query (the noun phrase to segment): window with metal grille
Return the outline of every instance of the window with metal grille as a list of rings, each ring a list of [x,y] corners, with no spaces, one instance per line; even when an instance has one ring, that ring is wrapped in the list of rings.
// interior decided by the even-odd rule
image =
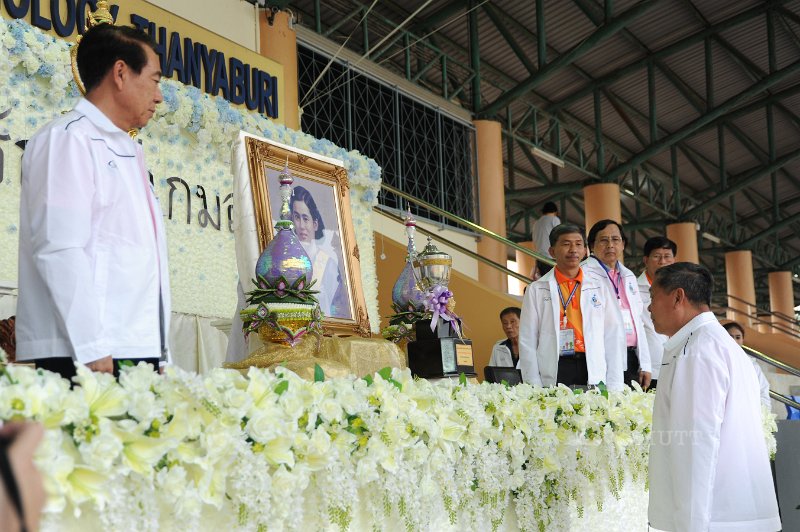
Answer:
[[[334,61],[318,81],[330,58],[306,46],[298,45],[299,100],[302,108],[301,125],[303,131],[318,138],[324,138],[348,150],[355,149],[372,158],[381,166],[383,181],[413,196],[470,221],[477,221],[476,195],[477,185],[474,168],[474,128],[438,110],[338,61]],[[405,209],[406,205],[393,195],[382,191],[378,201],[388,207]],[[450,225],[457,225],[439,216],[411,205],[415,215]]]

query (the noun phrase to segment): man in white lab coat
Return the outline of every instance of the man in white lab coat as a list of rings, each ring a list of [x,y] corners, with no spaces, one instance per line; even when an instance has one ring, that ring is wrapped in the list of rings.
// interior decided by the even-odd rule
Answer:
[[[705,267],[683,262],[663,267],[657,271],[651,290],[652,299],[650,310],[656,331],[670,337],[664,348],[663,362],[654,407],[649,469],[650,496],[648,514],[650,525],[657,530],[688,532],[719,531],[773,532],[781,529],[781,525],[762,427],[758,382],[750,360],[709,311],[713,278]]]
[[[642,318],[649,352],[651,367],[651,379],[650,388],[656,388],[662,361],[663,345],[668,339],[666,336],[656,333],[652,321],[648,308],[650,303],[650,287],[656,271],[662,267],[674,263],[677,252],[677,244],[664,236],[656,236],[650,238],[646,241],[643,250],[645,271],[637,278],[639,291],[643,305]]]
[[[117,372],[119,360],[144,361],[156,367],[168,358],[167,340],[170,306],[166,243],[161,212],[145,167],[142,147],[129,136],[128,130],[144,127],[163,98],[159,88],[161,68],[149,36],[130,27],[100,24],[85,32],[77,51],[78,68],[87,93],[72,111],[52,121],[36,133],[28,143],[22,159],[19,256],[19,294],[16,325],[17,358],[70,377],[75,374],[74,362],[83,363],[96,372]]]
[[[550,235],[551,246],[549,251],[556,261],[555,267],[528,287],[524,297],[520,322],[519,343],[520,357],[518,365],[524,382],[534,385],[551,386],[561,383],[568,385],[594,385],[604,382],[611,389],[622,389],[622,370],[620,357],[608,357],[604,332],[608,319],[608,305],[613,304],[597,277],[584,274],[580,264],[585,254],[585,241],[581,231],[576,225],[562,224],[553,229]]]
[[[614,299],[614,304],[610,306],[611,324],[606,331],[611,354],[619,357],[624,370],[624,383],[630,386],[631,381],[637,381],[646,391],[651,379],[651,367],[648,344],[642,318],[644,308],[640,297],[635,274],[623,265],[623,256],[626,243],[626,239],[621,225],[613,220],[607,219],[596,222],[589,231],[588,242],[592,254],[584,264],[584,270],[600,278],[603,286],[607,289]]]

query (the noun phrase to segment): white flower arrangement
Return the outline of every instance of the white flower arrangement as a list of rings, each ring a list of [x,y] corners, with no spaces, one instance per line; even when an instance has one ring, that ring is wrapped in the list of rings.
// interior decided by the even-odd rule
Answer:
[[[221,97],[213,97],[192,86],[187,86],[173,80],[163,80],[162,85],[164,100],[154,117],[140,135],[144,145],[148,167],[154,176],[155,187],[165,215],[173,198],[174,217],[166,220],[171,276],[173,311],[205,316],[230,317],[236,305],[236,273],[233,234],[228,231],[228,194],[233,189],[230,169],[231,145],[242,130],[295,147],[342,160],[349,175],[352,217],[361,258],[362,283],[370,321],[377,332],[380,319],[377,304],[377,278],[374,260],[374,242],[370,219],[372,207],[376,204],[381,181],[381,170],[375,162],[355,151],[347,151],[324,139],[318,139],[275,123],[263,116],[232,105]],[[0,95],[0,114],[9,109],[9,115],[0,121],[0,149],[4,154],[0,188],[0,197],[9,208],[0,211],[0,273],[0,279],[15,279],[17,275],[17,237],[20,164],[22,152],[14,143],[29,138],[48,121],[73,108],[80,95],[72,77],[69,56],[69,43],[46,34],[22,20],[10,20],[0,17],[0,72],[4,73]],[[173,196],[167,179],[174,176],[182,177],[187,184],[186,191],[181,186]],[[200,212],[204,205],[200,193],[206,196],[206,213]],[[190,215],[190,224],[186,223],[187,208]]]
[[[376,530],[388,529],[392,519],[401,519],[408,531],[446,528],[497,529],[512,511],[522,530],[570,528],[570,506],[601,507],[607,498],[618,496],[625,483],[642,487],[646,478],[653,395],[634,391],[606,394],[596,391],[576,395],[570,389],[414,380],[407,370],[384,370],[372,377],[307,382],[285,369],[274,373],[252,368],[246,378],[234,370],[215,370],[202,377],[172,368],[163,377],[143,365],[125,369],[118,383],[110,376],[80,368],[75,389],[55,374],[14,365],[0,372],[0,420],[39,420],[46,426],[46,437],[37,454],[49,497],[44,528],[56,528],[67,515],[97,521],[105,529],[207,529],[209,523],[233,529],[348,529],[351,525],[369,523]]]

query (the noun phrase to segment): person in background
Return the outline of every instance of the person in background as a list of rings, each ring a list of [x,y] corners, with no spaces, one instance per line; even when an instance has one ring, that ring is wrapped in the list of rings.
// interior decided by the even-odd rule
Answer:
[[[642,319],[642,314],[644,309],[637,284],[636,276],[623,263],[626,240],[622,226],[613,220],[607,219],[596,222],[590,230],[588,238],[589,247],[592,253],[585,263],[584,268],[587,273],[601,279],[602,284],[617,304],[610,306],[611,324],[604,333],[609,337],[612,354],[620,357],[624,372],[624,383],[629,386],[632,381],[637,381],[644,391],[648,388],[651,380],[651,364],[648,345]]]
[[[50,122],[32,136],[22,156],[19,233],[19,283],[16,322],[16,357],[18,362],[28,362],[70,378],[76,374],[75,363],[82,363],[96,372],[118,373],[120,361],[144,362],[156,368],[169,361],[168,338],[170,319],[169,267],[163,216],[147,172],[142,146],[131,138],[129,131],[146,126],[163,100],[160,85],[162,74],[152,38],[133,27],[99,24],[86,31],[77,48],[77,66],[87,94],[71,111]]]
[[[532,238],[536,251],[542,254],[547,255],[552,257],[549,252],[550,244],[549,236],[553,228],[560,224],[561,222],[558,216],[558,208],[554,202],[548,201],[543,205],[542,216],[536,221],[531,229]],[[536,272],[533,273],[541,277],[553,267],[547,264],[537,260]],[[530,275],[532,272],[522,272],[526,275]]]
[[[656,332],[670,337],[665,346],[658,390],[655,396],[649,462],[649,526],[657,530],[683,532],[730,531],[769,532],[781,530],[781,523],[763,430],[758,385],[750,363],[741,349],[730,337],[710,310],[713,277],[705,267],[682,261],[657,270],[652,286],[650,310]]]
[[[501,323],[503,330],[506,335],[506,339],[496,342],[493,348],[489,364],[491,366],[495,366],[516,367],[519,359],[519,349],[518,344],[521,309],[518,307],[507,307],[501,311],[500,316]]]
[[[761,403],[771,409],[771,400],[769,392],[769,384],[760,366],[757,362],[756,359],[748,355],[748,357],[751,361],[755,370],[759,383]],[[724,328],[737,344],[743,347],[745,333],[743,327],[737,322],[728,322],[723,325]]]
[[[580,265],[585,253],[585,240],[580,228],[571,224],[561,224],[553,229],[550,235],[551,246],[549,251],[556,261],[555,267],[539,279],[531,283],[523,298],[519,338],[520,359],[517,367],[521,370],[523,381],[532,385],[551,386],[558,384],[582,386],[604,383],[611,389],[622,389],[622,373],[621,358],[609,355],[604,334],[609,322],[609,307],[616,304],[606,294],[598,278],[587,276]]]
[[[643,260],[645,269],[637,279],[639,291],[643,306],[642,317],[650,358],[651,368],[651,382],[649,388],[653,389],[657,387],[657,381],[662,361],[663,345],[669,338],[655,332],[649,310],[650,298],[650,287],[656,271],[662,267],[674,263],[677,252],[677,244],[664,236],[656,236],[648,239],[645,243],[643,250],[644,256]]]

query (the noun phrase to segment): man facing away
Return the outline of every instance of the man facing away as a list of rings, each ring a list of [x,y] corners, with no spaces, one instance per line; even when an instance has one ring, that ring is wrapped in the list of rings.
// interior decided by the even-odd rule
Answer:
[[[660,268],[674,263],[677,252],[677,244],[664,236],[657,236],[649,238],[643,247],[645,271],[637,278],[639,291],[643,306],[642,317],[652,370],[650,388],[656,388],[662,360],[663,345],[668,338],[655,332],[649,310],[650,298],[650,287],[656,271]]]
[[[650,525],[657,530],[686,532],[723,531],[771,532],[781,530],[781,525],[762,426],[758,383],[751,362],[709,310],[713,280],[709,271],[701,266],[683,262],[663,267],[656,272],[651,289],[650,310],[656,332],[670,337],[664,347],[663,362],[654,408],[649,468],[650,493],[648,514]]]
[[[542,216],[536,221],[531,229],[532,238],[536,251],[545,255],[549,255],[549,250],[550,246],[549,236],[552,230],[561,223],[558,214],[558,208],[554,202],[548,201],[543,205],[542,212]],[[550,265],[537,261],[537,269],[540,277],[552,269]]]
[[[651,378],[651,362],[642,317],[644,308],[639,293],[636,277],[622,262],[626,241],[622,226],[613,220],[606,219],[596,222],[589,231],[588,241],[592,254],[585,263],[584,268],[587,273],[600,278],[603,285],[614,299],[616,304],[610,305],[611,325],[606,331],[613,355],[620,357],[624,372],[624,383],[629,386],[632,381],[637,381],[645,391],[649,386]]]
[[[585,241],[581,231],[576,225],[562,224],[551,230],[549,251],[556,261],[556,266],[544,276],[530,284],[523,299],[519,338],[520,359],[518,365],[524,382],[534,385],[551,386],[561,383],[568,385],[595,385],[603,382],[613,389],[622,388],[622,373],[621,360],[609,355],[605,341],[604,331],[608,324],[608,305],[613,305],[597,279],[585,275],[580,263],[585,255]]]
[[[159,86],[161,75],[159,62],[149,37],[134,28],[101,24],[89,29],[82,39],[77,52],[78,69],[87,92],[71,112],[47,124],[30,139],[22,158],[19,255],[19,293],[17,319],[17,359],[57,372],[68,378],[75,374],[74,362],[86,364],[92,371],[115,372],[114,359],[143,360],[156,366],[168,359],[167,334],[169,328],[170,300],[166,245],[162,215],[146,171],[142,148],[127,134],[130,129],[145,127],[163,98]]]

